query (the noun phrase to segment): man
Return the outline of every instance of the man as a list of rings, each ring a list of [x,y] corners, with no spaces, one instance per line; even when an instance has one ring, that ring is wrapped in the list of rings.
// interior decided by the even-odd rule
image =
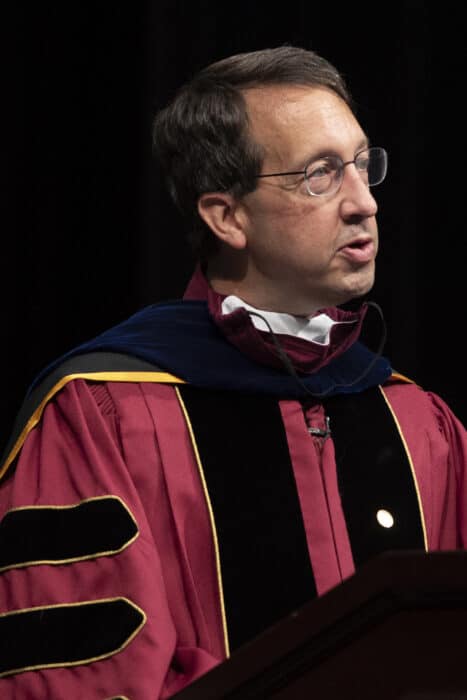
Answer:
[[[172,194],[188,220],[200,263],[182,301],[154,305],[73,351],[45,371],[32,387],[3,463],[1,493],[0,660],[4,697],[105,699],[123,697],[139,700],[170,697],[276,621],[351,576],[359,565],[386,549],[450,549],[466,546],[466,522],[458,501],[466,463],[465,429],[442,400],[395,373],[380,352],[373,353],[358,340],[365,317],[376,310],[366,303],[356,312],[339,306],[368,292],[373,286],[378,239],[373,189],[386,177],[387,157],[383,148],[371,146],[352,110],[349,94],[337,71],[317,54],[290,46],[230,57],[201,71],[155,119],[155,142]]]

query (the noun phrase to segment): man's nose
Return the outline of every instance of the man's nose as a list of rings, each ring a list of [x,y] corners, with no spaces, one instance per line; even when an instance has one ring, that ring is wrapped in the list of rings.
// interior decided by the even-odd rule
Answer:
[[[344,169],[342,185],[340,189],[341,205],[341,213],[343,218],[346,219],[357,216],[364,218],[369,218],[376,215],[378,208],[376,201],[368,185],[362,176],[353,163],[349,163]]]

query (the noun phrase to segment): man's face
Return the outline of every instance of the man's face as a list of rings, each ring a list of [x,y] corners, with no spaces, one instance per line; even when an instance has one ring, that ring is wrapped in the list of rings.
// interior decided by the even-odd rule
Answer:
[[[299,314],[308,314],[320,308],[341,303],[366,293],[373,285],[377,247],[376,202],[352,163],[345,167],[342,184],[338,192],[331,195],[309,196],[302,176],[287,176],[259,179],[256,190],[241,199],[240,208],[246,242],[244,251],[247,258],[246,273],[239,292],[244,300],[260,308]],[[281,85],[245,90],[252,138],[264,148],[265,156],[261,173],[269,173],[301,170],[310,160],[328,155],[338,155],[344,162],[352,160],[367,143],[365,135],[346,103],[331,91],[319,87]]]

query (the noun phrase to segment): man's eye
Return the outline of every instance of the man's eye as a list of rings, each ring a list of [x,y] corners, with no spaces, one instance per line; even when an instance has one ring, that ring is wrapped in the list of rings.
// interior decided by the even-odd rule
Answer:
[[[333,169],[330,164],[326,162],[323,162],[319,164],[314,164],[308,167],[305,175],[309,179],[319,179],[325,177],[327,177],[333,173]]]
[[[357,169],[361,171],[367,171],[369,167],[369,158],[367,157],[361,157],[356,159],[355,164]]]

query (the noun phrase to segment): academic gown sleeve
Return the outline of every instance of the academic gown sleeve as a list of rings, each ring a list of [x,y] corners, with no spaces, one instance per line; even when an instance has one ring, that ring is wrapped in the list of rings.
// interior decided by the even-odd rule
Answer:
[[[66,386],[45,409],[40,423],[29,433],[11,474],[0,488],[0,698],[107,700],[114,698],[145,700],[169,697],[224,658],[213,579],[208,576],[201,593],[196,593],[190,562],[190,548],[203,547],[208,571],[213,555],[205,538],[200,542],[207,519],[197,495],[192,465],[179,462],[179,473],[167,478],[153,418],[158,409],[170,423],[174,407],[172,387],[153,388],[150,399],[159,408],[149,411],[142,387],[123,383],[112,392],[104,385],[75,380]],[[174,478],[187,483],[175,499],[186,504],[173,506]],[[121,412],[127,412],[131,420],[122,419]],[[178,444],[188,438],[179,433]]]
[[[415,384],[397,383],[385,389],[391,408],[400,427],[412,459],[417,486],[419,490],[426,529],[427,547],[429,551],[463,549],[467,547],[466,471],[467,467],[467,434],[464,426],[443,399],[431,392],[425,391]]]
[[[433,410],[436,420],[440,446],[432,447],[433,457],[431,463],[431,475],[433,499],[434,504],[443,515],[439,520],[449,524],[449,514],[455,514],[455,519],[451,517],[451,530],[456,532],[456,541],[452,536],[452,546],[439,546],[440,549],[456,548],[461,549],[467,548],[467,447],[467,433],[465,427],[442,398],[429,391],[427,395],[433,406]],[[446,464],[446,472],[450,475],[451,487],[444,490],[445,498],[441,499],[440,490],[437,483],[438,475],[442,470],[439,466],[440,462]]]

